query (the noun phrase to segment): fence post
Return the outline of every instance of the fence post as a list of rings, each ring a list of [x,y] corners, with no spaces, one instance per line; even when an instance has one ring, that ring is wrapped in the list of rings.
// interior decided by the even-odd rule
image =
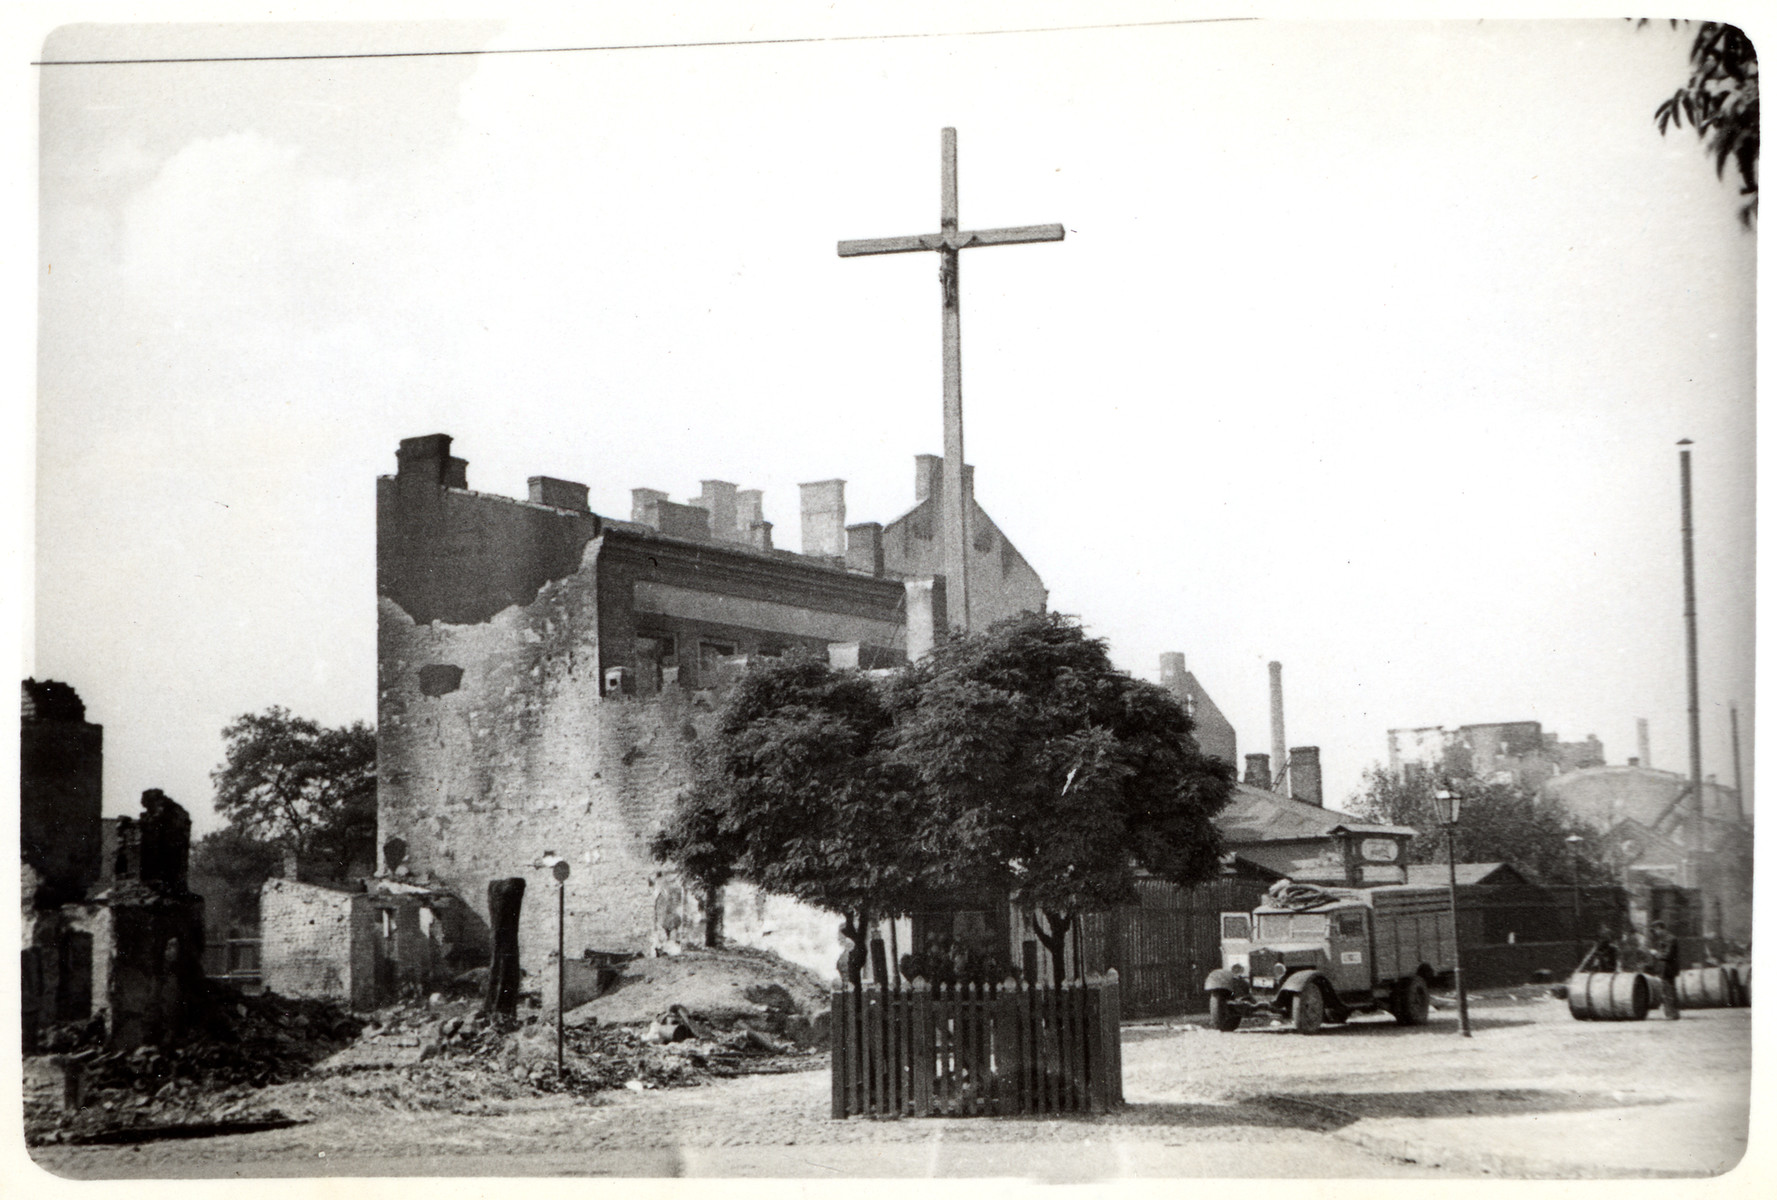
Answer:
[[[930,1113],[933,1072],[930,997],[930,986],[924,979],[914,979],[909,994],[909,1009],[911,1033],[910,1066],[913,1112],[915,1116],[924,1116]]]
[[[831,1038],[831,1067],[830,1072],[831,1094],[831,1116],[835,1119],[841,1119],[847,1116],[845,1100],[846,1090],[844,1063],[847,1020],[845,1008],[846,989],[842,985],[832,991],[829,1016],[829,1027]]]
[[[1106,973],[1105,1000],[1105,1018],[1111,1068],[1109,1098],[1112,1105],[1119,1108],[1123,1105],[1121,1040],[1120,1036],[1121,1016],[1121,990],[1119,973],[1113,969]]]

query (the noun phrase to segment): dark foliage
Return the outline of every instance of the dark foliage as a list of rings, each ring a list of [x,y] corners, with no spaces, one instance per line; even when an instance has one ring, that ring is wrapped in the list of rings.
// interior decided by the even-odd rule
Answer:
[[[261,713],[243,715],[224,728],[225,762],[211,775],[216,787],[215,808],[244,839],[291,849],[322,878],[344,878],[355,860],[373,860],[376,829],[376,742],[374,729],[362,721],[333,729],[275,706]]]
[[[808,660],[768,666],[746,675],[725,706],[716,736],[704,746],[695,782],[653,849],[707,887],[736,876],[842,914],[854,934],[874,919],[917,910],[948,894],[992,888],[1044,914],[1049,926],[1038,932],[1054,954],[1078,911],[1130,901],[1138,867],[1187,886],[1214,873],[1221,845],[1211,819],[1229,800],[1232,773],[1196,750],[1189,718],[1167,691],[1114,670],[1102,641],[1086,637],[1076,622],[1052,615],[1029,615],[947,643],[933,657],[883,682]]]
[[[1749,198],[1740,211],[1741,223],[1751,226],[1756,221],[1758,197],[1759,115],[1758,65],[1754,46],[1741,29],[1725,23],[1701,22],[1690,52],[1691,74],[1685,85],[1657,107],[1654,117],[1662,136],[1671,128],[1693,127],[1713,157],[1719,179],[1731,161],[1736,167],[1742,183],[1741,194]]]

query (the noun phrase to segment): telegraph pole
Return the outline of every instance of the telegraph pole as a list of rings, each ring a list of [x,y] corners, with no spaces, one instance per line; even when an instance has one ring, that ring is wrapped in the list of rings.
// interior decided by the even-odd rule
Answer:
[[[1690,759],[1690,788],[1693,813],[1688,851],[1687,886],[1698,887],[1703,831],[1703,805],[1698,664],[1697,617],[1694,561],[1690,438],[1679,441],[1680,451],[1684,600],[1687,670],[1688,723]]]

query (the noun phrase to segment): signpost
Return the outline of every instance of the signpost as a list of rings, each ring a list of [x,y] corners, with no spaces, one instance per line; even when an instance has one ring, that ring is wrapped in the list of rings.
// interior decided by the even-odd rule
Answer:
[[[565,884],[570,874],[568,861],[558,859],[552,866],[552,873],[558,884],[558,939],[557,962],[557,1056],[558,1078],[565,1076],[564,1040],[565,1036]]]

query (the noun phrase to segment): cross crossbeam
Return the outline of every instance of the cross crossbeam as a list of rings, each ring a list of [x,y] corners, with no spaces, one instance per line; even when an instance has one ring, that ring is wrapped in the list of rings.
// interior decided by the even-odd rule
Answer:
[[[1065,231],[1061,223],[968,231],[959,230],[955,128],[944,128],[941,139],[941,208],[939,233],[840,241],[837,248],[840,258],[931,251],[939,253],[942,295],[944,406],[944,468],[941,495],[946,589],[951,621],[966,632],[970,627],[969,583],[966,568],[967,528],[973,499],[965,490],[960,355],[960,251],[967,248],[1064,240]]]

